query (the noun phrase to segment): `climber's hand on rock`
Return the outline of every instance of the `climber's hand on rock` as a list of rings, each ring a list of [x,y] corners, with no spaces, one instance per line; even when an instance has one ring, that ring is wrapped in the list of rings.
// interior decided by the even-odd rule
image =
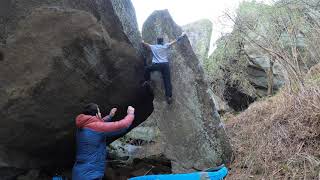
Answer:
[[[134,115],[135,110],[132,106],[128,106],[127,113],[128,114]]]
[[[109,114],[110,117],[114,117],[117,110],[117,108],[112,108]]]
[[[181,37],[183,37],[187,35],[185,32],[182,32]]]

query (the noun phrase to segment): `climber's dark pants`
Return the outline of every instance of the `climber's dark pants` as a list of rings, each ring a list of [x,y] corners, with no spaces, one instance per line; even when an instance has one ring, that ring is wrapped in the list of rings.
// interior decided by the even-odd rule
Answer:
[[[161,72],[164,84],[165,90],[165,95],[168,97],[172,97],[172,90],[171,79],[170,72],[169,63],[154,63],[154,64],[147,66],[146,65],[145,72],[145,80],[148,81],[150,80],[150,73],[153,71],[157,71]]]

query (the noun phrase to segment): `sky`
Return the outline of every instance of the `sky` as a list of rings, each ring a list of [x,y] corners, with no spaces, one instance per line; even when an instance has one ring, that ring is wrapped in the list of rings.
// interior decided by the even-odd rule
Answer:
[[[221,35],[232,31],[232,22],[226,20],[224,15],[226,12],[230,13],[234,13],[239,4],[242,0],[131,0],[135,8],[138,21],[139,29],[141,30],[143,24],[149,15],[155,10],[168,9],[175,22],[180,26],[188,24],[201,19],[209,19],[213,24],[212,42],[215,42]],[[270,0],[260,0],[266,2],[272,1]]]

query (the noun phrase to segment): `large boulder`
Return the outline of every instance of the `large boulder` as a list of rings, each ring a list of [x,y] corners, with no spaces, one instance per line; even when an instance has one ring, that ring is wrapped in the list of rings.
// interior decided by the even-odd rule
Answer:
[[[159,127],[162,136],[166,143],[165,154],[172,161],[172,172],[188,172],[208,168],[229,161],[231,156],[231,149],[223,127],[223,123],[221,122],[215,106],[208,92],[208,87],[204,79],[204,73],[196,56],[193,51],[188,39],[186,37],[177,44],[173,46],[171,60],[170,62],[173,88],[173,103],[169,106],[165,100],[164,89],[162,83],[161,76],[156,74],[152,77],[155,83],[154,92],[155,99],[154,102],[154,111],[148,120],[156,121]],[[164,37],[165,41],[173,40],[181,34],[182,30],[172,19],[168,11],[164,10],[162,11],[155,11],[146,21],[143,26],[142,35],[144,40],[149,43],[155,43],[156,37],[160,36]]]
[[[185,31],[188,36],[190,42],[193,49],[201,64],[203,64],[206,58],[208,58],[208,54],[210,47],[211,38],[212,32],[212,27],[213,25],[211,21],[207,19],[203,19],[198,21],[182,26],[183,31]]]
[[[119,19],[120,20],[125,33],[128,36],[129,40],[138,51],[141,49],[141,35],[138,26],[135,10],[131,0],[120,0],[122,1],[116,0],[112,0],[113,7]]]
[[[0,38],[2,42],[0,49],[0,147],[0,169],[11,167],[22,169],[37,168],[47,166],[65,166],[73,163],[75,146],[73,141],[75,132],[74,121],[75,116],[80,113],[83,105],[90,102],[95,102],[100,105],[103,112],[107,111],[115,105],[120,109],[115,121],[125,115],[127,106],[132,105],[136,107],[136,120],[132,127],[136,126],[146,119],[153,110],[152,102],[153,98],[140,84],[143,79],[143,61],[137,54],[126,35],[118,18],[114,11],[110,0],[84,1],[86,0],[68,1],[57,0],[53,1],[34,0],[36,1],[20,0],[22,1],[0,1],[0,8],[6,7],[8,11],[0,15]]]

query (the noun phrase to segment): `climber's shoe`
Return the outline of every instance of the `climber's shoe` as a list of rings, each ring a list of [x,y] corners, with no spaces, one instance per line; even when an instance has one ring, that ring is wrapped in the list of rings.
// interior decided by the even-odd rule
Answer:
[[[167,102],[169,105],[172,104],[173,99],[171,98],[173,97],[169,97],[167,96],[166,98]]]

